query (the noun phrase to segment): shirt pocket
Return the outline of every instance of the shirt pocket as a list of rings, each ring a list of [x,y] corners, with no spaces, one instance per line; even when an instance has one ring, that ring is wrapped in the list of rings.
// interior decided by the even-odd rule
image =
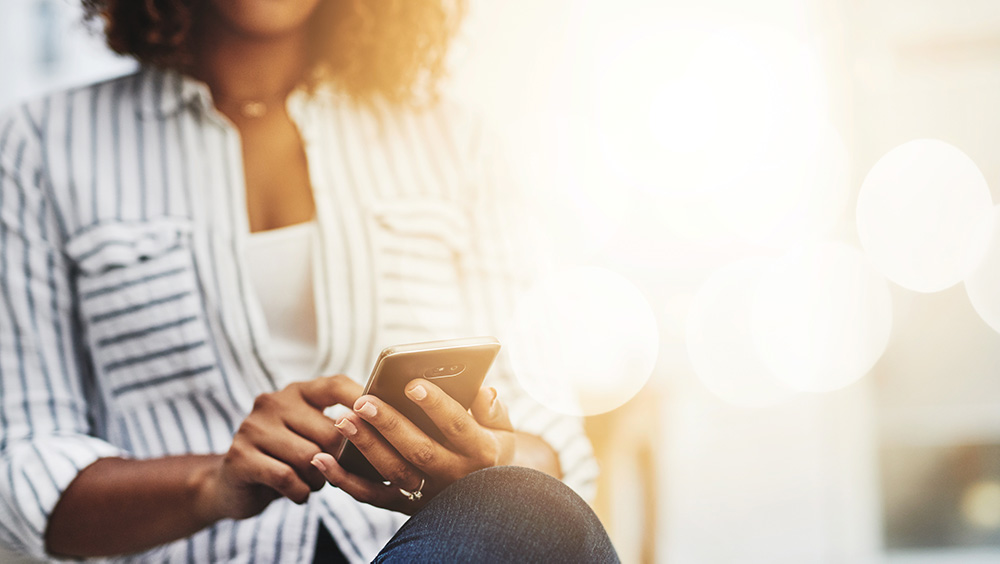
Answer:
[[[183,220],[160,219],[145,222],[102,224],[74,237],[66,246],[67,253],[77,268],[77,288],[80,314],[95,371],[112,403],[127,406],[141,405],[210,389],[219,377],[218,363],[205,314],[190,242],[191,225]]]
[[[468,317],[469,301],[466,273],[469,253],[473,252],[468,211],[453,202],[431,200],[397,201],[374,206],[369,212],[379,316],[380,342],[392,344],[404,342],[467,336],[470,325]]]

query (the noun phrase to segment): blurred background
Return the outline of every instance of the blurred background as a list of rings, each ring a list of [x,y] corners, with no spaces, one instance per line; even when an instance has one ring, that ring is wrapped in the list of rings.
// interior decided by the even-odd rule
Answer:
[[[511,349],[524,387],[556,409],[584,415],[602,470],[596,507],[625,562],[692,563],[1000,563],[1000,334],[1000,229],[993,228],[1000,175],[1000,8],[995,0],[615,0],[472,0],[470,15],[454,49],[447,95],[480,112],[506,143],[512,181],[533,199],[540,212],[525,218],[548,234],[557,256],[512,316]],[[109,54],[81,22],[73,0],[5,0],[0,29],[0,107],[54,88],[128,72],[134,65]],[[555,386],[539,377],[549,364],[575,376]]]

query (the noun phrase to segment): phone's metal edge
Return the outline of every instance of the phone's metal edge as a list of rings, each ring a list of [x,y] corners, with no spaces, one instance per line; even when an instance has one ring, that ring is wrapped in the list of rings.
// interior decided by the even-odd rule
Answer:
[[[492,345],[500,346],[500,342],[494,336],[483,336],[481,337],[473,337],[454,339],[448,339],[398,345],[387,347],[379,356],[379,361],[386,357],[398,354],[410,352],[438,350],[450,348],[459,348],[475,346]]]
[[[369,393],[373,378],[381,362],[390,357],[407,353],[470,347],[495,345],[498,349],[501,345],[494,336],[482,336],[454,339],[447,339],[391,346],[382,350],[375,362],[364,387],[363,395]]]

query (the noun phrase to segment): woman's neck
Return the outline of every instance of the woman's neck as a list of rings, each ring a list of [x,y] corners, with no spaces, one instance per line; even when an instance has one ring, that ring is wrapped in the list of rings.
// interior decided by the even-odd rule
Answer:
[[[224,111],[226,106],[258,102],[269,104],[284,100],[285,96],[301,82],[308,65],[308,38],[304,30],[275,37],[253,37],[237,32],[209,16],[197,34],[199,59],[195,61],[192,71],[194,77],[206,83],[212,92],[216,105]]]

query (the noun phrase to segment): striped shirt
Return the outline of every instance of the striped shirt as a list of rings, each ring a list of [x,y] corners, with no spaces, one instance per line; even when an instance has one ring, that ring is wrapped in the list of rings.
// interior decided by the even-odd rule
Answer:
[[[239,132],[214,109],[207,86],[175,73],[143,69],[134,74],[30,102],[0,117],[0,542],[13,549],[44,559],[43,531],[59,496],[80,470],[101,457],[151,458],[186,453],[224,453],[257,394],[273,390],[281,375],[270,355],[266,321],[249,279],[242,251],[249,234]],[[360,109],[330,90],[294,92],[287,104],[305,144],[320,234],[316,260],[317,330],[322,374],[343,373],[362,381],[382,347],[406,342],[497,333],[512,309],[513,290],[523,279],[517,233],[507,219],[517,208],[496,164],[495,151],[476,122],[442,105],[418,112],[386,107],[378,113]],[[222,521],[196,534],[122,561],[309,562],[319,522],[325,524],[350,562],[369,561],[405,520],[405,516],[358,503],[340,490],[328,485],[301,507],[281,498],[254,519]],[[566,482],[587,498],[593,491],[597,469],[579,420],[549,412],[520,391],[503,356],[489,377],[504,399],[516,428],[542,437],[558,451]]]

